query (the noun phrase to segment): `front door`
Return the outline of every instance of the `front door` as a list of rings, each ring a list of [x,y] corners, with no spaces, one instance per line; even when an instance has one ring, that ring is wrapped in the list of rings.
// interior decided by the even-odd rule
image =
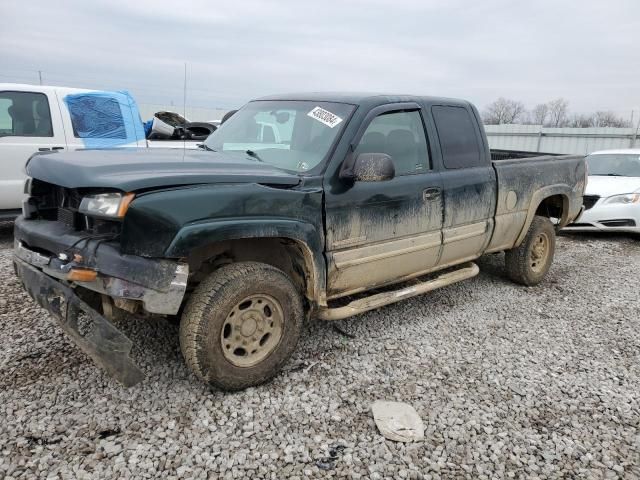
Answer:
[[[443,208],[440,174],[433,170],[421,110],[416,104],[414,108],[399,110],[390,104],[371,119],[355,150],[354,155],[361,153],[386,153],[392,157],[395,167],[395,178],[382,182],[355,182],[340,189],[326,190],[326,215],[328,278],[328,298],[336,298],[412,276],[430,271],[436,264],[440,255]]]
[[[9,210],[21,208],[25,177],[24,168],[27,161],[35,152],[66,149],[65,136],[61,126],[60,115],[55,96],[50,97],[46,93],[19,91],[0,91],[0,166],[2,173],[0,180],[0,210]]]

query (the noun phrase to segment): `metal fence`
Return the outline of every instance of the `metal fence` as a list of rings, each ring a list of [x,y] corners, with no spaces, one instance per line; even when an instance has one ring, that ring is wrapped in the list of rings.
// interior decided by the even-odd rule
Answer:
[[[637,128],[612,128],[608,127],[592,128],[548,128],[537,125],[485,125],[490,147],[494,149],[573,154],[587,154],[598,150],[640,147],[640,136]]]

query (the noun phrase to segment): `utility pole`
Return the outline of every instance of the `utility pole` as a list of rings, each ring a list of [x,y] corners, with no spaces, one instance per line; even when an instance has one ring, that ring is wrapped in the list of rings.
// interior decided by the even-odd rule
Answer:
[[[38,70],[39,80],[39,84],[42,85],[42,74],[41,70]]]
[[[187,87],[187,64],[185,61],[184,66],[184,71],[183,102],[183,117],[186,118],[186,107]]]

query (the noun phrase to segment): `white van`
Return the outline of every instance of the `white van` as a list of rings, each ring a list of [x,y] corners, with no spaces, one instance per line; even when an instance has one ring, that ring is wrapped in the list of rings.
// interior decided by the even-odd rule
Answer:
[[[59,87],[0,83],[0,196],[0,220],[12,219],[20,214],[23,195],[24,167],[27,161],[34,153],[61,150],[72,150],[90,148],[128,147],[147,147],[142,123],[136,103],[127,92],[108,92]]]

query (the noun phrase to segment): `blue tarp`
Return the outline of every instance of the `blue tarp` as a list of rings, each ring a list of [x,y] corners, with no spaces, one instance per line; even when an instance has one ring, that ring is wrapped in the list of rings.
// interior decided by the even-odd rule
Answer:
[[[81,139],[87,148],[107,148],[130,144],[134,145],[139,141],[145,141],[144,129],[136,102],[127,91],[110,92],[98,91],[66,95],[64,101],[70,113],[74,136]]]
[[[152,119],[143,123],[143,125],[145,137],[149,138],[148,137],[151,132],[153,125],[153,119]]]

